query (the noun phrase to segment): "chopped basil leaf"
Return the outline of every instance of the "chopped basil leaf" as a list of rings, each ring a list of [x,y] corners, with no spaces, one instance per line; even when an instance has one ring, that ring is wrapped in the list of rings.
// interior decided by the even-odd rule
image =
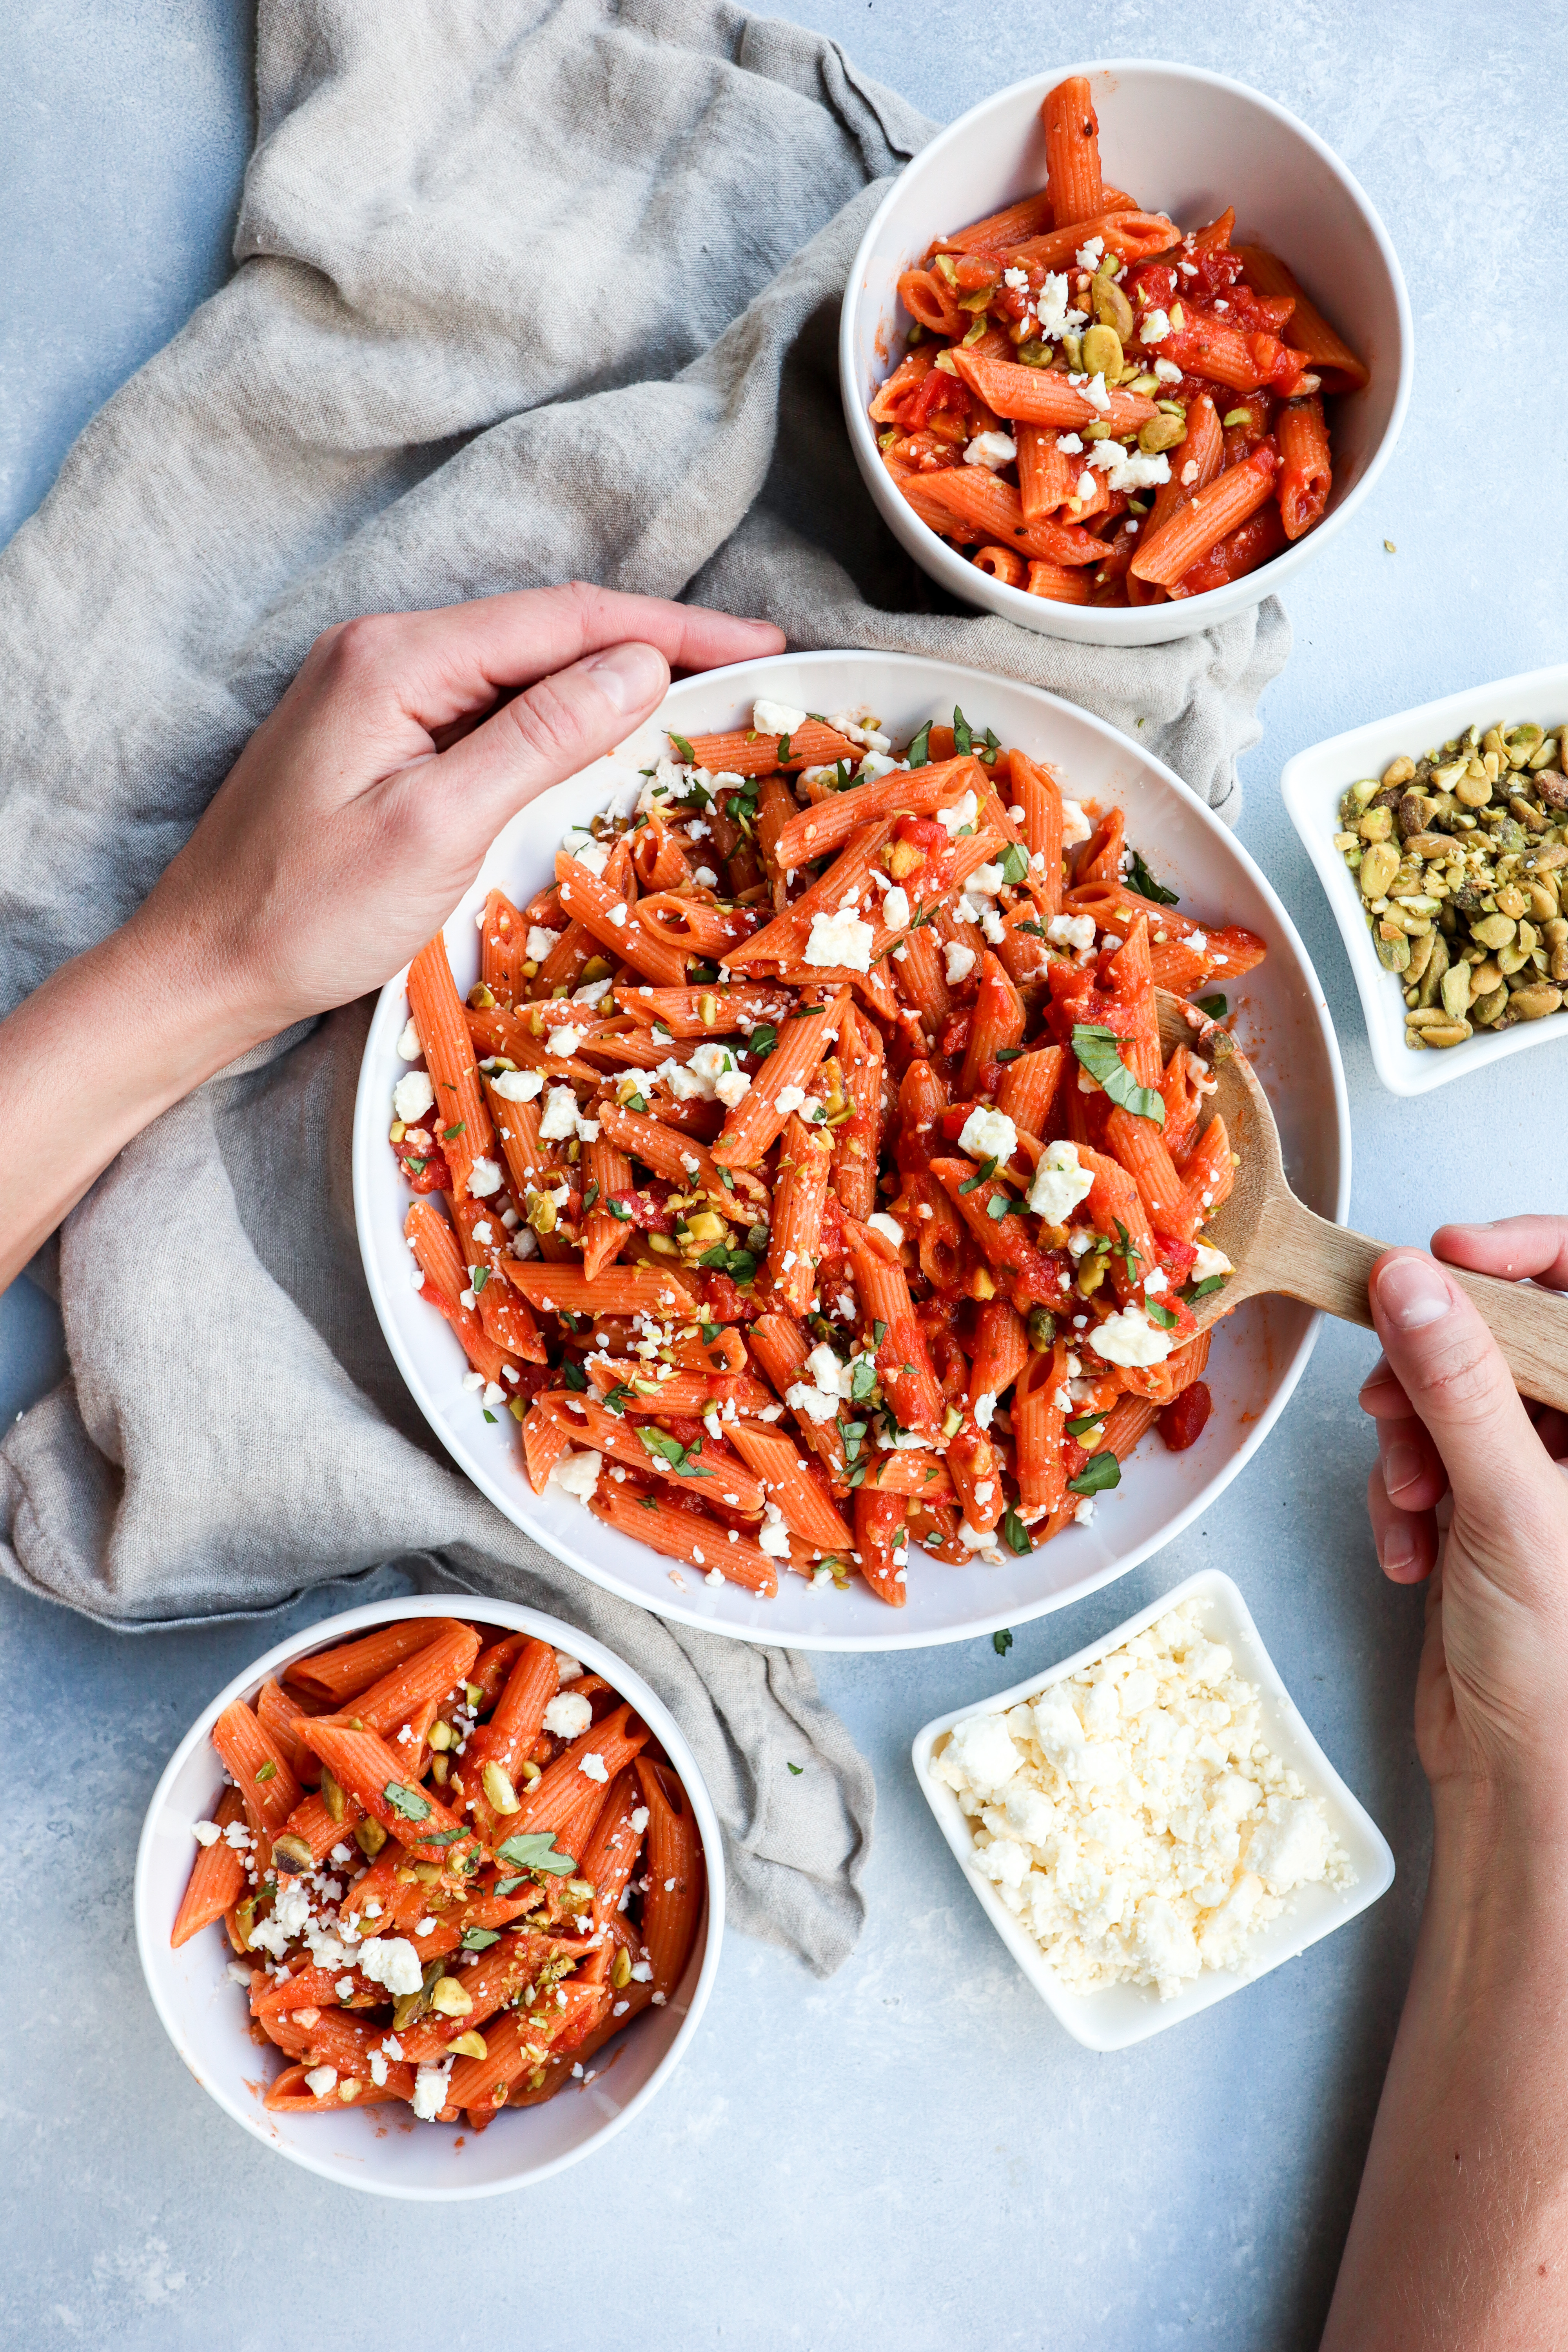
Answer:
[[[385,1802],[402,1817],[413,1822],[429,1819],[432,1810],[430,1803],[418,1790],[395,1780],[387,1783],[383,1792]]]
[[[1103,1451],[1094,1454],[1079,1475],[1068,1482],[1069,1490],[1081,1496],[1090,1496],[1117,1487],[1121,1478],[1121,1465],[1113,1452]]]
[[[422,1845],[441,1848],[449,1847],[464,1839],[468,1832],[459,1827],[447,1831],[430,1833],[419,1840]]]
[[[606,1196],[605,1205],[610,1214],[618,1221],[628,1223],[632,1222],[631,1212],[617,1199]]]
[[[955,749],[960,755],[968,754],[973,751],[973,740],[972,730],[964,719],[962,709],[955,704],[952,720]]]
[[[1028,1528],[1023,1521],[1016,1507],[1010,1506],[1002,1520],[1002,1530],[1005,1539],[1015,1553],[1020,1555],[1027,1553],[1033,1547]]]
[[[781,765],[787,761],[791,755],[792,736],[787,732],[778,738],[776,758]]]
[[[484,1288],[489,1278],[490,1271],[488,1266],[474,1266],[469,1269],[472,1289],[477,1297]]]
[[[1022,883],[1026,877],[1028,867],[1027,853],[1020,845],[1010,842],[1005,845],[1000,861],[1005,882],[1015,885]]]
[[[1084,1068],[1100,1084],[1109,1098],[1116,1105],[1163,1128],[1166,1107],[1159,1091],[1139,1085],[1122,1059],[1120,1041],[1111,1030],[1100,1025],[1075,1024],[1071,1040],[1074,1053]]]
[[[498,1931],[479,1927],[468,1927],[462,1932],[461,1948],[466,1950],[478,1951],[487,1948],[500,1939]]]
[[[646,1450],[651,1454],[666,1462],[680,1475],[705,1478],[712,1477],[712,1472],[696,1467],[692,1457],[700,1451],[700,1441],[689,1449],[666,1432],[645,1425],[639,1425],[637,1434]]]
[[[1077,1441],[1083,1442],[1090,1432],[1100,1429],[1106,1418],[1110,1408],[1105,1408],[1097,1412],[1089,1412],[1068,1420],[1065,1425],[1068,1432]]]
[[[799,1778],[804,1772],[804,1768],[786,1760],[786,1768],[791,1774]]]
[[[1026,1050],[1018,1045],[999,1048],[994,1058],[1000,1063],[1010,1063],[1022,1057]]]
[[[1001,1222],[1010,1214],[1022,1215],[1027,1213],[1026,1204],[1004,1192],[997,1192],[987,1203],[987,1214],[993,1221]]]
[[[1006,1656],[1014,1643],[1014,1637],[1011,1629],[1004,1628],[994,1632],[992,1638],[994,1650],[998,1656]],[[1023,1549],[1028,1549],[1026,1541]]]
[[[976,1173],[970,1179],[962,1183],[959,1189],[961,1195],[969,1195],[994,1175],[998,1163],[994,1157],[980,1161]]]
[[[554,1849],[552,1831],[531,1833],[515,1833],[495,1848],[497,1859],[525,1870],[563,1876],[572,1875],[577,1866],[574,1857]]]
[[[590,1182],[584,1197],[582,1213],[585,1215],[591,1211],[598,1198],[600,1187],[596,1179]]]
[[[1144,1301],[1146,1311],[1151,1319],[1165,1329],[1174,1328],[1179,1319],[1175,1313],[1157,1300],[1146,1297]]]
[[[1194,1301],[1206,1297],[1224,1287],[1227,1277],[1222,1274],[1215,1274],[1189,1287],[1184,1294],[1187,1300]]]
[[[418,1174],[424,1172],[428,1161],[424,1158],[410,1158],[405,1161],[405,1170],[411,1174]]]
[[[775,1024],[769,1023],[761,1023],[754,1027],[748,1041],[749,1050],[759,1059],[765,1058],[772,1054],[777,1045],[777,1029]]]
[[[1127,1226],[1118,1218],[1115,1222],[1119,1244],[1113,1253],[1123,1260],[1129,1285],[1137,1281],[1137,1265],[1142,1262],[1142,1255],[1131,1242]]]
[[[1131,888],[1142,897],[1159,904],[1173,905],[1178,903],[1178,894],[1163,886],[1152,875],[1140,852],[1132,850],[1127,877]]]
[[[464,1133],[466,1129],[466,1122],[459,1122],[442,1130],[443,1139],[447,1140],[453,1139]]]
[[[527,1885],[530,1882],[526,1877],[517,1876],[497,1883],[492,1891],[496,1897],[501,1899],[509,1897],[520,1888]]]
[[[669,730],[669,739],[683,764],[694,767],[697,763],[692,745],[688,739],[673,730]]]
[[[879,1349],[885,1338],[888,1327],[885,1321],[877,1318],[873,1325],[873,1332],[874,1347]]]
[[[700,1327],[701,1341],[706,1345],[710,1345],[719,1337],[723,1327],[720,1324],[704,1321]]]
[[[867,1402],[873,1394],[878,1384],[875,1366],[869,1360],[863,1356],[856,1359],[851,1370],[851,1395],[857,1403]]]
[[[483,1417],[488,1423],[494,1424],[497,1417],[489,1408],[482,1408]]]
[[[628,1402],[635,1402],[633,1391],[625,1382],[616,1384],[604,1398],[605,1406],[617,1414],[623,1414]]]
[[[910,743],[906,756],[909,768],[914,770],[930,763],[930,739],[932,724],[929,719],[917,732]]]
[[[1226,996],[1222,993],[1217,993],[1196,999],[1197,1007],[1210,1018],[1216,1021],[1225,1018],[1228,1008]]]
[[[257,1769],[254,1777],[258,1784],[266,1782],[276,1777],[278,1768],[274,1761],[268,1759]]]

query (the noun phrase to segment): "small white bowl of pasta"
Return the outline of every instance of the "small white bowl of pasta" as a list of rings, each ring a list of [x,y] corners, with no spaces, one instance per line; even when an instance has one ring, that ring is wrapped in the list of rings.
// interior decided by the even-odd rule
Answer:
[[[632,2121],[670,2076],[695,2034],[717,1972],[723,1932],[724,1874],[720,1826],[693,1756],[668,1711],[626,1663],[561,1620],[499,1601],[457,1595],[363,1606],[292,1635],[233,1680],[191,1726],[161,1777],[143,1823],[134,1871],[134,1917],[141,1966],[160,2020],[195,2081],[258,2142],[335,2184],[415,2201],[456,2202],[532,2185],[582,2158]],[[633,1931],[613,1924],[614,1963],[595,1962],[592,1914],[555,1916],[554,1991],[528,1988],[523,2010],[486,1999],[486,1981],[537,1903],[582,1905],[584,1882],[565,1877],[568,1846],[581,1845],[584,1866],[635,1873],[666,1834],[679,1890],[658,1895],[678,1933],[661,1957],[652,1914]],[[514,1789],[483,1779],[483,1795],[526,1801],[552,1772],[582,1790],[565,1823],[479,1865],[471,1885],[438,1874],[465,1843],[433,1830],[417,1880],[416,1822],[458,1819],[458,1742],[496,1716],[492,1752],[510,1761]],[[276,1894],[240,1917],[233,1906],[256,1895],[257,1826],[275,1839],[305,1836],[280,1879],[310,1921],[288,1939]],[[330,1733],[368,1707],[370,1727],[348,1733],[360,1746],[323,1815],[332,1776],[297,1738],[301,1707]],[[538,1734],[539,1672],[571,1706],[544,1772],[510,1758]],[[468,2070],[482,2115],[503,2084],[510,2095],[477,2131],[471,2111],[425,2121],[462,2070]],[[424,1981],[400,2037],[384,2011],[396,1985]],[[253,2020],[246,1979],[252,1969],[279,2046]],[[584,1740],[615,1744],[599,1801],[598,1770]],[[483,1815],[491,1846],[505,1847],[510,1815]],[[404,1775],[377,1790],[387,1744]],[[290,1969],[312,1999],[303,2009],[284,1990]],[[451,2051],[433,2047],[459,2026],[471,2039]],[[310,1672],[324,1656],[335,1681],[316,1685]],[[441,1992],[441,1972],[479,1990]],[[583,1836],[584,1798],[600,1820]],[[256,1937],[241,1958],[235,1935]],[[584,1712],[592,1727],[568,1738]],[[291,1754],[307,1777],[291,1782]]]
[[[388,1131],[395,1089],[410,1066],[401,1051],[410,1011],[405,974],[384,991],[367,1035],[353,1142],[356,1220],[369,1287],[387,1343],[412,1393],[456,1463],[507,1517],[592,1581],[684,1624],[751,1641],[842,1650],[896,1648],[972,1638],[1067,1605],[1141,1561],[1188,1526],[1262,1444],[1305,1366],[1318,1324],[1306,1309],[1282,1300],[1249,1301],[1221,1324],[1204,1376],[1214,1409],[1195,1443],[1177,1452],[1152,1430],[1129,1454],[1118,1491],[1105,1496],[1039,1546],[989,1543],[962,1559],[933,1559],[913,1548],[891,1607],[852,1562],[813,1570],[784,1544],[765,1559],[753,1527],[731,1552],[727,1528],[702,1530],[700,1550],[672,1549],[669,1509],[629,1505],[654,1478],[692,1507],[706,1491],[689,1473],[736,1465],[721,1423],[717,1457],[653,1441],[671,1473],[638,1461],[586,1389],[608,1379],[598,1341],[566,1380],[611,1447],[589,1502],[552,1477],[536,1492],[523,1457],[529,1412],[509,1412],[498,1373],[492,1396],[466,1363],[451,1296],[437,1314],[404,1234],[414,1199]],[[521,908],[553,883],[562,835],[610,808],[630,809],[670,740],[748,726],[759,697],[824,714],[869,709],[900,746],[961,706],[976,729],[1054,766],[1066,793],[1126,817],[1127,837],[1196,919],[1242,926],[1266,941],[1265,959],[1229,985],[1229,1008],[1270,1092],[1294,1185],[1321,1213],[1343,1218],[1349,1200],[1349,1124],[1342,1074],[1322,994],[1286,910],[1238,842],[1174,775],[1120,732],[1052,696],[970,669],[887,654],[840,652],[785,656],[678,683],[657,716],[615,753],[524,810],[500,837],[443,933],[455,1008],[480,977],[479,919],[494,888]],[[790,1437],[810,1468],[811,1433],[779,1418],[779,1398],[757,1417]],[[778,1573],[771,1593],[722,1572],[735,1558]],[[527,1288],[539,1297],[541,1258],[525,1254]],[[660,1409],[625,1398],[634,1416]],[[731,1502],[728,1475],[713,1498]]]
[[[984,100],[938,135],[900,173],[870,224],[850,272],[839,327],[840,392],[855,457],[878,510],[909,554],[950,593],[1046,634],[1107,645],[1151,645],[1196,632],[1283,588],[1360,506],[1394,450],[1408,404],[1415,360],[1409,303],[1393,245],[1362,188],[1315,132],[1261,93],[1198,68],[1134,59],[1045,72]],[[1316,402],[1332,457],[1328,499],[1247,501],[1239,472],[1222,493],[1218,474],[1279,437],[1285,412],[1269,385],[1296,394],[1293,421]],[[1041,109],[1051,92],[1081,80],[1099,124],[1089,192],[1075,200],[1099,208],[1058,232],[1037,199],[1047,187],[1047,133]],[[984,328],[977,347],[952,361],[972,409],[951,425],[871,411],[893,371],[942,345]],[[1191,516],[1183,525],[1188,567],[1174,596],[1155,585],[1129,604],[1116,580],[1142,551],[1164,578],[1152,539],[1184,498],[1213,508],[1212,526],[1236,509],[1217,541]],[[1171,223],[1190,235],[1225,216],[1235,208],[1234,250],[1249,255],[1239,287],[1206,289],[1194,274],[1204,256],[1167,251]],[[1243,345],[1272,322],[1266,305],[1286,296],[1297,300],[1297,337],[1313,372],[1279,369],[1247,388],[1262,362]],[[965,258],[962,228],[1003,221],[960,281],[923,291],[932,245],[952,242],[942,270]],[[1114,329],[1122,390],[1089,373],[1100,352],[1060,341],[1082,294],[1081,333]],[[1125,468],[1095,476],[1115,443],[1090,444],[1086,426],[1137,434]],[[969,452],[933,489],[919,469],[952,462],[927,441],[949,431]],[[1014,274],[1021,316],[1003,279],[988,315],[972,306],[986,293],[978,258]],[[1114,285],[1095,300],[1095,269],[1121,249],[1133,303]],[[1050,148],[1051,187],[1083,171],[1082,142]],[[1189,436],[1162,461],[1175,395]],[[1104,531],[1109,561],[1085,554],[1084,530]],[[1175,275],[1140,292],[1142,262]],[[1205,383],[1226,406],[1215,414],[1194,405]],[[1251,295],[1246,340],[1229,314]],[[1182,289],[1203,308],[1178,316]],[[931,317],[913,318],[903,294]]]

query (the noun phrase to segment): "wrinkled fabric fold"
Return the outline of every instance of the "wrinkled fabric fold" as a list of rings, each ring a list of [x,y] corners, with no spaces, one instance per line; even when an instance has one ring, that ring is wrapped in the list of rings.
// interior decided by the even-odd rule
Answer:
[[[849,260],[888,180],[932,127],[819,37],[712,0],[262,0],[258,30],[258,134],[237,228],[234,278],[86,427],[45,505],[0,558],[0,999],[7,1007],[138,905],[321,628],[353,613],[443,604],[573,576],[769,615],[800,646],[866,645],[931,653],[1055,688],[1136,734],[1228,817],[1258,695],[1289,650],[1277,604],[1180,644],[1135,653],[1068,646],[952,606],[900,552],[859,484],[838,410],[834,331]],[[729,1841],[731,1918],[827,1973],[853,1948],[875,1801],[869,1770],[817,1696],[806,1661],[671,1627],[586,1584],[509,1524],[438,1454],[381,1339],[359,1267],[348,1161],[350,1114],[368,1011],[361,1005],[290,1033],[225,1071],[135,1140],[65,1223],[57,1258],[71,1374],[0,1446],[0,1566],[28,1588],[125,1628],[276,1608],[305,1588],[382,1567],[552,1608],[626,1655],[672,1706],[708,1777]]]

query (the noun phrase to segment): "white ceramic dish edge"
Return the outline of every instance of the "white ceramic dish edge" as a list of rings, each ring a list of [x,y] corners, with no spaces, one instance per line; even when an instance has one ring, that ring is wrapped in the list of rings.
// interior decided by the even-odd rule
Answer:
[[[1199,2013],[1304,1951],[1377,1901],[1394,1879],[1394,1861],[1385,1838],[1324,1754],[1278,1673],[1237,1584],[1219,1570],[1205,1570],[1182,1582],[1110,1632],[1062,1662],[983,1702],[954,1710],[924,1726],[911,1743],[915,1776],[969,1887],[1026,1978],[1068,2032],[1085,2047],[1103,2053],[1124,2049]],[[1152,1988],[1117,1985],[1097,1994],[1073,1994],[1058,1982],[1036,1941],[1001,1901],[994,1886],[969,1867],[973,1839],[954,1790],[934,1777],[933,1746],[960,1722],[981,1714],[1001,1713],[1114,1650],[1173,1608],[1191,1599],[1204,1605],[1212,1634],[1231,1647],[1240,1673],[1260,1691],[1267,1735],[1276,1752],[1327,1805],[1331,1819],[1358,1874],[1355,1885],[1341,1892],[1318,1885],[1300,1890],[1282,1915],[1258,1932],[1257,1963],[1245,1973],[1207,1970],[1163,2002]]]
[[[258,2144],[339,2186],[411,2201],[462,2202],[526,2188],[583,2159],[633,2120],[669,2078],[695,2035],[717,1974],[724,1929],[724,1864],[719,1822],[695,1759],[674,1720],[651,1689],[613,1652],[561,1619],[481,1595],[455,1594],[371,1604],[321,1622],[277,1644],[236,1677],[205,1707],[174,1750],[154,1790],[138,1842],[132,1905],[138,1953],[153,2006],[176,2051],[203,2090]],[[342,2125],[374,2129],[374,2108],[302,2117],[272,2117],[245,2088],[242,2071],[261,2058],[246,2033],[239,1990],[225,1982],[208,1930],[181,1950],[213,1961],[216,1983],[233,1996],[237,2087],[200,2059],[177,2002],[169,1936],[195,1849],[187,1823],[201,1811],[175,1820],[171,1810],[177,1789],[194,1780],[216,1790],[221,1768],[209,1742],[210,1727],[234,1700],[252,1697],[263,1681],[301,1656],[385,1623],[417,1616],[451,1617],[455,1613],[527,1633],[576,1656],[629,1698],[665,1748],[691,1801],[704,1851],[708,1894],[699,1946],[663,2016],[679,2021],[666,2049],[629,2100],[606,2105],[610,2091],[597,2093],[602,2121],[573,2146],[504,2177],[444,2186],[355,2175],[345,2159],[327,2157],[321,2136]],[[500,2151],[494,2135],[510,2119],[502,2116],[483,2137],[456,2152],[456,2165]],[[452,2147],[451,2126],[416,2126],[416,2145]],[[563,2092],[545,2106],[513,2114],[510,2123],[550,2117],[561,2101],[591,2094]],[[175,1868],[160,1875],[158,1847],[167,1838],[176,1845]],[[632,2035],[645,2034],[652,2020],[647,2013],[632,2027]],[[300,2145],[291,2145],[282,2126],[300,2129]]]
[[[958,1623],[921,1623],[913,1606],[896,1613],[868,1602],[878,1612],[873,1637],[781,1621],[777,1607],[728,1588],[714,1598],[743,1619],[681,1600],[661,1572],[650,1591],[615,1574],[588,1545],[608,1533],[571,1505],[561,1514],[570,1532],[540,1523],[531,1493],[518,1491],[512,1465],[505,1480],[495,1475],[435,1396],[433,1383],[393,1311],[373,1199],[385,1154],[386,1098],[376,1073],[382,1043],[403,1026],[404,974],[384,989],[367,1039],[355,1109],[353,1153],[356,1223],[366,1279],[384,1334],[413,1397],[464,1474],[508,1517],[592,1581],[677,1622],[766,1644],[855,1652],[932,1645],[982,1635],[1071,1604],[1146,1559],[1185,1529],[1247,1465],[1271,1431],[1306,1367],[1321,1319],[1309,1318],[1269,1401],[1222,1468],[1152,1534],[1066,1587],[1028,1598],[1005,1595]],[[680,682],[656,716],[685,717],[686,706],[718,689],[733,689],[736,701],[765,686],[783,694],[790,681],[839,662],[853,666],[854,680],[863,679],[869,666],[931,683],[931,706],[946,694],[974,698],[972,707],[984,708],[986,695],[1020,694],[1081,729],[1125,768],[1146,768],[1180,799],[1184,815],[1238,856],[1268,910],[1268,921],[1298,961],[1310,985],[1312,1019],[1327,1061],[1338,1147],[1337,1181],[1331,1213],[1342,1223],[1348,1213],[1351,1176],[1349,1108],[1343,1072],[1322,992],[1291,919],[1270,885],[1239,844],[1174,773],[1110,724],[1054,696],[960,666],[911,656],[848,651],[789,655],[742,665]],[[512,832],[508,828],[447,924],[450,938],[464,937]],[[540,823],[554,798],[552,793],[533,803],[513,825]],[[384,1255],[401,1270],[406,1261],[400,1244]],[[812,707],[839,707],[801,688]],[[579,1518],[589,1542],[574,1540]]]
[[[1391,457],[1403,429],[1414,382],[1414,331],[1408,295],[1396,253],[1380,217],[1353,174],[1310,126],[1260,92],[1225,75],[1156,59],[1132,58],[1061,66],[992,94],[941,131],[900,173],[868,226],[849,273],[840,318],[839,366],[841,398],[854,454],[873,502],[895,536],[928,573],[965,604],[993,610],[1026,627],[1077,641],[1114,645],[1150,645],[1190,635],[1247,609],[1287,584],[1361,507]],[[1074,74],[1108,79],[1154,70],[1193,88],[1240,97],[1304,145],[1346,196],[1371,238],[1387,276],[1397,326],[1397,378],[1387,423],[1362,473],[1311,533],[1245,578],[1191,600],[1123,610],[1051,604],[978,574],[972,564],[910,513],[882,467],[866,409],[860,308],[876,253],[889,223],[907,205],[910,186],[1019,99],[1036,105],[1056,83]]]
[[[1385,1088],[1398,1096],[1413,1097],[1523,1050],[1568,1038],[1568,1020],[1557,1015],[1489,1034],[1483,1032],[1456,1047],[1415,1052],[1405,1045],[1403,996],[1396,979],[1381,966],[1364,919],[1357,881],[1334,846],[1340,798],[1350,782],[1381,772],[1401,751],[1416,755],[1476,724],[1531,719],[1551,725],[1568,718],[1568,662],[1462,690],[1334,736],[1294,754],[1280,773],[1283,803],[1319,875],[1340,929],[1361,1000],[1374,1067]]]

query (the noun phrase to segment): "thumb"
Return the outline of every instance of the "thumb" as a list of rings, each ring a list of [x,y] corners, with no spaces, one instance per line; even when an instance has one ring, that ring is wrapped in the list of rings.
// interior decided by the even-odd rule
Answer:
[[[1391,1370],[1445,1462],[1458,1510],[1503,1510],[1517,1507],[1521,1483],[1550,1467],[1496,1343],[1471,1301],[1430,1256],[1414,1250],[1394,1250],[1380,1257],[1370,1278],[1369,1296],[1375,1327]]]
[[[526,803],[613,749],[658,706],[670,680],[664,655],[647,643],[626,642],[603,649],[531,685],[440,755],[437,763],[441,786],[466,815],[485,825],[487,841]]]

